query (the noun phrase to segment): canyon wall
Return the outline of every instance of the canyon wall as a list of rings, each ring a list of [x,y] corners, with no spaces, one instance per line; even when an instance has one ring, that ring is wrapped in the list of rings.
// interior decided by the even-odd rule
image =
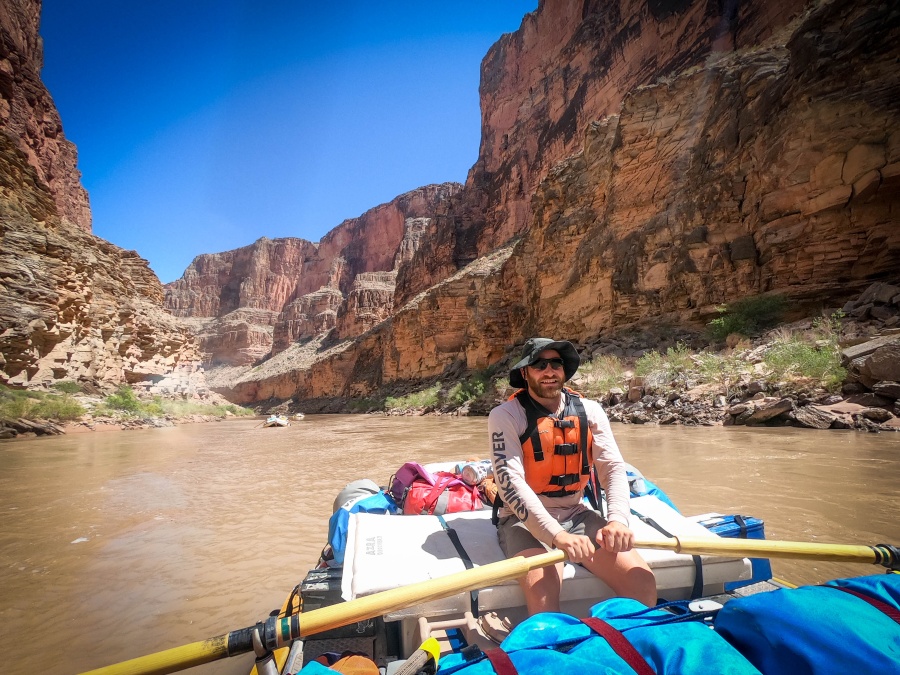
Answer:
[[[64,378],[103,383],[153,383],[179,372],[198,373],[201,350],[214,388],[241,403],[290,398],[308,410],[345,410],[346,401],[506,362],[528,334],[564,335],[588,348],[613,331],[640,325],[704,325],[719,303],[761,293],[785,293],[797,307],[837,306],[873,281],[900,279],[900,130],[898,56],[900,9],[888,1],[821,0],[724,4],[685,0],[544,3],[491,49],[482,66],[482,144],[465,186],[451,183],[421,187],[339,225],[316,244],[295,238],[263,239],[241,249],[197,257],[181,279],[163,288],[141,258],[90,235],[87,201],[75,170],[75,154],[39,81],[38,4],[17,0],[0,10],[3,57],[0,61],[0,285],[0,355],[4,381],[25,386]]]
[[[34,170],[40,183],[46,187],[61,220],[87,232],[91,232],[91,215],[87,193],[80,183],[80,172],[76,169],[77,153],[75,146],[65,138],[59,114],[48,91],[41,81],[40,74],[43,63],[43,46],[39,31],[41,4],[38,0],[5,0],[0,5],[0,128],[24,154],[28,163]]]
[[[40,2],[11,0],[0,5],[0,382],[15,386],[46,386],[56,380],[74,380],[104,390],[123,383],[140,384],[156,392],[184,395],[209,395],[200,365],[200,354],[191,331],[162,309],[163,288],[145,260],[90,234],[90,215],[86,193],[80,184],[74,146],[64,139],[57,110],[39,78],[41,63],[41,43],[38,33]]]
[[[84,231],[58,215],[56,202],[26,156],[6,134],[0,131],[0,382],[13,386],[46,386],[58,380],[71,380],[94,386],[101,390],[123,384],[144,385],[154,392],[203,396],[209,393],[202,375],[201,356],[192,333],[162,308],[162,286],[145,261],[133,251],[126,251]]]
[[[328,408],[344,397],[362,397],[387,384],[448,375],[485,367],[510,356],[510,347],[531,334],[562,335],[587,345],[609,331],[638,323],[704,325],[720,302],[776,291],[807,307],[835,307],[873,281],[900,278],[900,108],[900,79],[896,67],[900,37],[900,9],[887,2],[821,2],[780,32],[757,30],[765,42],[714,55],[703,63],[627,92],[616,112],[588,123],[579,135],[580,150],[551,168],[532,197],[530,226],[508,244],[478,258],[398,307],[391,318],[353,341],[322,349],[319,360],[298,369],[283,367],[244,375],[231,385],[231,397],[245,401],[292,398],[311,410]],[[412,259],[416,260],[439,236],[426,241]]]
[[[900,12],[883,4],[863,8],[850,3],[824,3],[800,24],[783,46],[736,52],[667,82],[641,88],[627,96],[618,115],[588,125],[583,152],[556,166],[535,195],[533,225],[519,248],[514,272],[526,298],[525,332],[557,331],[583,341],[607,327],[644,320],[709,321],[719,304],[762,293],[781,293],[808,307],[835,307],[877,279],[896,279],[900,270],[900,107],[900,81],[896,67]]]
[[[465,191],[456,199],[451,218],[453,226],[421,248],[416,260],[399,274],[398,305],[435,282],[435,270],[455,270],[531,227],[533,193],[553,165],[581,149],[583,129],[589,122],[617,112],[626,94],[657,79],[703,65],[712,54],[750,47],[764,40],[800,13],[807,1],[722,3],[684,0],[563,0],[539,3],[538,9],[525,17],[519,30],[503,36],[489,51],[482,62],[481,87],[482,132],[478,159],[468,174]]]
[[[202,323],[201,344],[210,365],[246,365],[283,350],[298,341],[336,328],[338,337],[355,337],[391,315],[397,268],[411,258],[425,235],[439,226],[434,217],[463,186],[453,183],[424,186],[399,196],[335,227],[318,244],[296,238],[270,239],[262,238],[253,244],[232,251],[198,256],[179,280],[166,285],[165,305],[175,316],[212,319]]]

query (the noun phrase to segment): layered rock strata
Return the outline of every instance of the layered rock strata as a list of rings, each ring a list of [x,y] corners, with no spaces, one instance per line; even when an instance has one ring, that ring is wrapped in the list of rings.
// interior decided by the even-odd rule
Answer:
[[[305,410],[333,412],[342,411],[347,397],[364,397],[388,382],[416,381],[424,377],[436,377],[453,369],[459,374],[468,368],[485,369],[504,355],[517,317],[508,313],[499,282],[499,273],[513,251],[509,245],[476,261],[396,311],[391,318],[354,339],[328,344],[321,338],[295,345],[253,369],[230,373],[210,384],[233,401],[248,403],[269,399],[292,400]]]
[[[478,160],[469,172],[465,190],[455,201],[453,210],[445,216],[452,225],[422,248],[415,262],[402,272],[398,281],[398,305],[435,282],[435,270],[455,270],[528,229],[533,216],[532,195],[554,164],[580,150],[587,123],[617,113],[627,93],[693,67],[702,67],[712,55],[752,47],[773,34],[802,11],[807,0],[788,0],[784,2],[714,3],[685,0],[646,2],[640,0],[541,1],[537,10],[525,17],[518,31],[503,36],[484,57],[481,74],[482,129]]]
[[[229,365],[238,365],[256,362],[268,356],[271,352],[273,341],[273,326],[278,318],[278,313],[262,309],[239,309],[215,319],[182,319],[185,324],[191,326],[202,350],[205,362]]]
[[[0,211],[0,381],[13,386],[39,386],[63,379],[90,383],[98,386],[157,382],[176,374],[184,381],[198,384],[193,393],[206,392],[205,384],[189,376],[200,370],[200,354],[191,332],[161,308],[163,288],[144,260],[132,251],[125,251],[84,231],[57,215],[55,202],[22,151],[4,134],[0,134],[0,172],[3,184]]]
[[[103,390],[122,384],[138,385],[155,392],[181,396],[209,394],[200,365],[200,354],[191,331],[162,309],[163,288],[144,259],[90,234],[90,210],[77,168],[75,148],[63,135],[58,113],[39,77],[41,65],[40,2],[11,0],[0,5],[0,383],[23,387],[44,386],[61,379],[81,382]]]
[[[526,332],[558,331],[580,340],[613,326],[664,316],[676,321],[706,321],[719,303],[773,291],[802,302],[839,304],[877,278],[896,278],[900,269],[899,193],[896,176],[900,167],[900,111],[893,103],[900,95],[896,64],[900,14],[883,2],[862,8],[846,1],[822,4],[796,27],[786,44],[740,52],[666,82],[639,89],[625,98],[620,114],[588,126],[584,151],[554,168],[534,197],[535,218],[513,261],[527,297]],[[851,73],[865,68],[866,78],[854,78]]]
[[[77,168],[77,152],[75,146],[65,138],[59,114],[49,93],[39,77],[43,62],[43,44],[38,32],[40,21],[41,3],[37,0],[5,0],[0,7],[0,128],[25,156],[28,164],[35,172],[37,181],[45,187],[61,220],[87,232],[91,232],[91,216],[87,194],[80,182],[80,173]]]
[[[842,1],[821,3],[767,44],[719,56],[707,64],[628,93],[617,114],[588,124],[581,151],[552,168],[533,197],[531,226],[499,257],[479,259],[398,306],[406,290],[398,288],[393,319],[300,372],[259,374],[236,385],[232,393],[239,401],[294,397],[316,407],[314,400],[364,395],[389,382],[435,377],[459,368],[476,369],[501,360],[511,346],[530,334],[563,335],[583,343],[606,331],[644,321],[706,322],[720,303],[759,293],[781,293],[802,304],[838,306],[874,280],[900,277],[900,196],[896,181],[900,149],[900,112],[892,102],[900,99],[896,64],[900,11],[885,2],[860,4]],[[449,227],[435,233],[413,258],[453,240],[440,234],[460,230]]]
[[[411,259],[424,236],[435,227],[432,216],[446,208],[448,201],[463,187],[455,182],[418,188],[370,210],[359,217],[344,221],[316,244],[299,238],[261,239],[249,246],[223,253],[198,255],[180,279],[167,285],[165,306],[177,316],[214,319],[203,324],[202,347],[212,365],[251,364],[266,354],[276,354],[296,342],[336,328],[343,337],[358,335],[391,315],[397,268]],[[257,316],[263,324],[245,320],[246,325],[236,330],[232,313],[245,309],[265,311]],[[258,350],[241,348],[229,354],[228,344],[257,344]]]

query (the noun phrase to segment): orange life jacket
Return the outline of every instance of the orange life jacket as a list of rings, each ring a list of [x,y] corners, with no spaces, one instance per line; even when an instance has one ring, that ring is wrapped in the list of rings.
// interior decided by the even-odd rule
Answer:
[[[564,387],[565,404],[562,414],[558,416],[550,413],[531,398],[525,389],[516,392],[511,398],[516,398],[525,411],[527,423],[525,431],[519,438],[523,451],[523,461],[526,481],[535,493],[550,497],[561,497],[584,490],[589,481],[593,459],[593,436],[590,430],[585,410],[579,394]]]

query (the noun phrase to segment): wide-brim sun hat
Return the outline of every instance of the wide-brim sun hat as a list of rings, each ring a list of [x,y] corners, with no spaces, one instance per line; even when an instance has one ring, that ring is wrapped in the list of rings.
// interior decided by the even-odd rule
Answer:
[[[552,349],[558,352],[564,363],[564,382],[574,376],[581,362],[580,356],[573,344],[567,341],[561,341],[548,338],[531,338],[525,342],[521,360],[511,368],[509,380],[512,387],[521,388],[526,388],[527,384],[520,371],[524,367],[529,365],[538,358],[538,354],[545,350]]]

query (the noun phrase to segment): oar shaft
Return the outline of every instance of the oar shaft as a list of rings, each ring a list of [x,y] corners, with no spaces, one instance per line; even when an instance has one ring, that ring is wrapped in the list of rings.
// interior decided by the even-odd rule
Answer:
[[[679,538],[636,540],[634,544],[635,548],[667,550],[685,554],[730,555],[753,557],[814,559],[820,561],[881,563],[881,559],[875,548],[870,546],[766,540],[719,538]]]
[[[269,649],[283,646],[296,639],[419,604],[524,576],[530,570],[565,561],[564,551],[555,550],[529,558],[517,557],[367,596],[351,601],[277,619],[273,617],[266,622],[263,639]],[[163,675],[253,650],[249,635],[254,626],[212,638],[87,672],[81,675]]]
[[[164,675],[218,660],[229,656],[227,645],[227,634],[163,651],[87,672],[81,675]]]
[[[447,597],[455,594],[522,577],[530,570],[565,561],[565,553],[559,549],[528,558],[520,556],[464,571],[355,599],[351,602],[337,604],[302,613],[299,618],[299,635],[293,635],[291,639],[303,637],[357,621],[372,618],[417,604]],[[291,621],[288,617],[278,621],[285,622]]]

